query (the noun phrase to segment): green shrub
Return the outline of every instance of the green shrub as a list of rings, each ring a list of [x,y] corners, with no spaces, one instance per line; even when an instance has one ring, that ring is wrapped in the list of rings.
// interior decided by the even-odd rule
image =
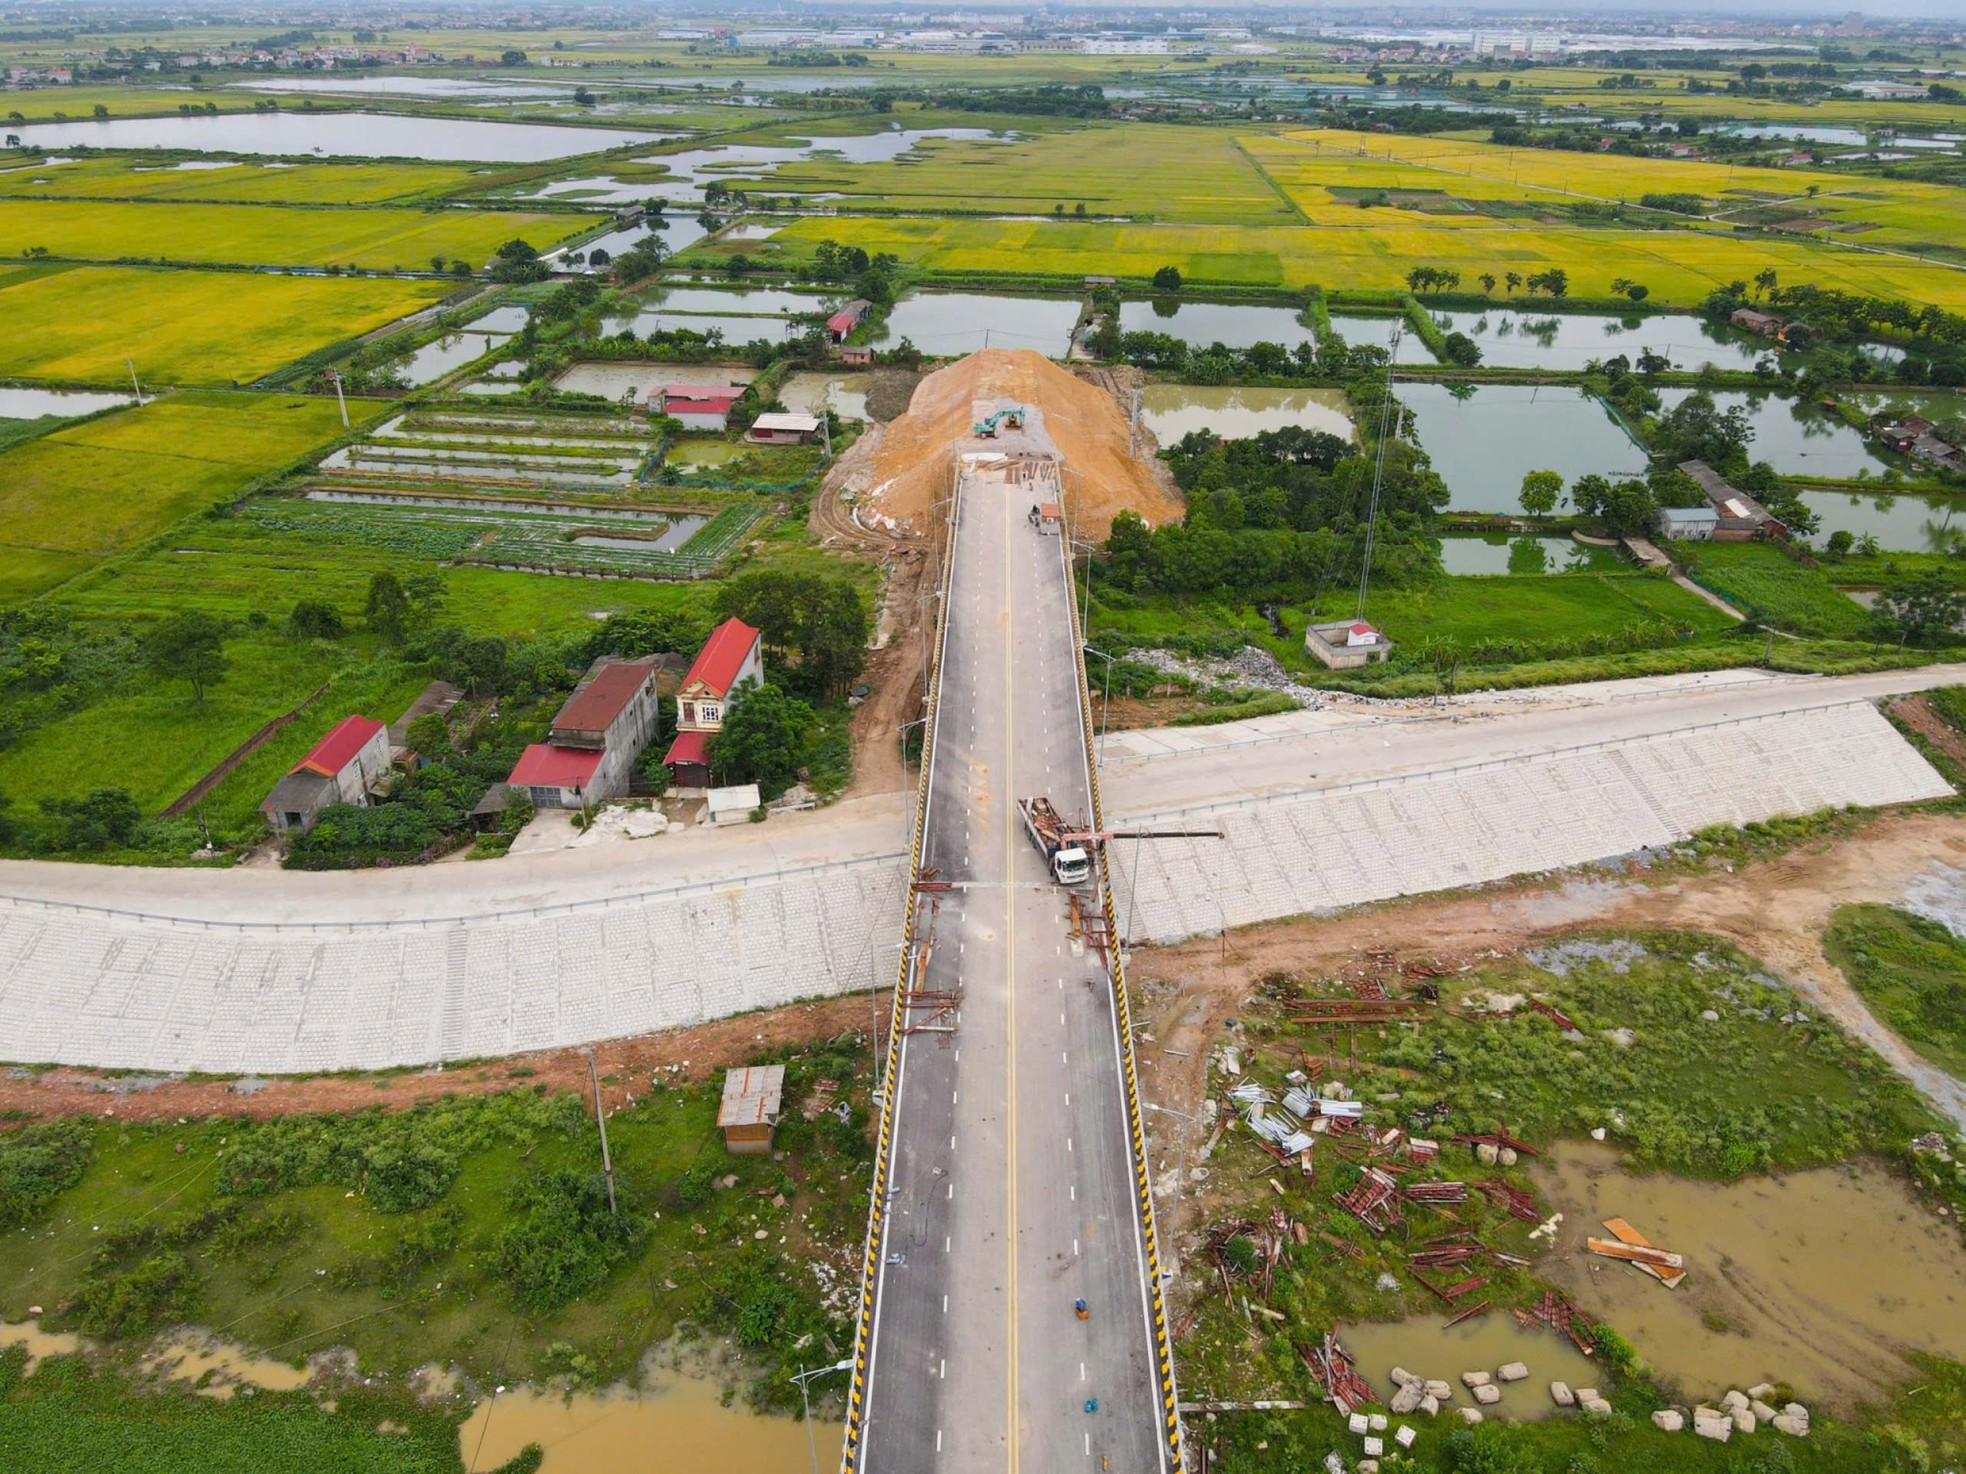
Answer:
[[[598,1289],[612,1272],[646,1236],[646,1229],[634,1212],[610,1213],[607,1185],[601,1176],[559,1171],[518,1183],[510,1201],[516,1220],[499,1235],[488,1267],[509,1288],[518,1306],[531,1311],[551,1311]]]
[[[184,1315],[196,1297],[197,1281],[190,1263],[180,1253],[168,1252],[151,1254],[126,1271],[105,1263],[90,1271],[74,1301],[75,1324],[83,1333],[103,1339],[124,1339],[148,1333],[162,1321]]]
[[[23,1226],[38,1217],[58,1195],[80,1181],[93,1156],[94,1130],[86,1121],[60,1120],[26,1126],[0,1137],[0,1227]]]

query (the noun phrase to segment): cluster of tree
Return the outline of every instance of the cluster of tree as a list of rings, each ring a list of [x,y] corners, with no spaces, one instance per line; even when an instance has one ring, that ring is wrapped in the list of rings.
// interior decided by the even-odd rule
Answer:
[[[1381,348],[1347,345],[1333,337],[1321,344],[1307,338],[1291,347],[1265,341],[1238,348],[1216,343],[1199,348],[1171,335],[1145,330],[1121,332],[1116,316],[1108,316],[1088,341],[1088,347],[1102,359],[1128,362],[1151,371],[1180,376],[1183,381],[1201,385],[1256,382],[1294,383],[1331,381],[1384,365],[1386,354]]]
[[[494,254],[491,271],[492,279],[500,283],[521,284],[544,280],[549,273],[536,248],[516,236],[499,246]]]
[[[891,306],[899,290],[900,262],[896,256],[884,252],[871,255],[862,248],[842,244],[829,238],[821,241],[814,247],[813,272],[823,280],[847,285],[857,297],[863,298],[879,307]]]
[[[1116,589],[1188,595],[1221,594],[1241,598],[1308,599],[1337,581],[1355,579],[1363,556],[1374,468],[1371,456],[1341,438],[1296,427],[1227,442],[1206,431],[1194,432],[1163,452],[1188,505],[1183,520],[1152,529],[1130,511],[1116,517],[1097,576]],[[1374,559],[1374,579],[1392,584],[1420,582],[1439,570],[1433,530],[1449,495],[1422,453],[1402,439],[1387,446]],[[1376,423],[1378,387],[1362,382],[1360,424]]]
[[[1705,200],[1699,194],[1688,192],[1653,192],[1642,193],[1639,203],[1644,208],[1691,216],[1703,215],[1706,211]]]

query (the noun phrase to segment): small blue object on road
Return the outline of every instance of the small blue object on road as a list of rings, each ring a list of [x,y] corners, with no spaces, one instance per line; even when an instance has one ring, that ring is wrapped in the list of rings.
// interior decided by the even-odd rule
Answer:
[[[1097,1398],[1088,1398],[1084,1403],[1084,1411],[1088,1414],[1093,1414],[1098,1411],[1099,1405]]]

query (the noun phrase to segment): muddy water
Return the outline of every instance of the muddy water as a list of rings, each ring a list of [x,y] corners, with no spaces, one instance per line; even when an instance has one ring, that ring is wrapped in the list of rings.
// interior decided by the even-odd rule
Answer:
[[[294,1390],[307,1384],[312,1374],[309,1369],[251,1356],[225,1343],[194,1338],[168,1343],[145,1358],[144,1367],[153,1375],[195,1384],[209,1375],[209,1380],[198,1390],[220,1400],[227,1400],[242,1386],[248,1385],[274,1391]]]
[[[36,1320],[15,1324],[0,1322],[0,1348],[22,1345],[28,1349],[30,1367],[44,1357],[74,1354],[82,1348],[80,1338],[71,1334],[44,1332]]]
[[[1659,1175],[1632,1178],[1621,1170],[1614,1150],[1589,1143],[1566,1143],[1535,1167],[1540,1187],[1566,1220],[1541,1269],[1627,1337],[1665,1382],[1691,1397],[1710,1397],[1763,1380],[1793,1384],[1802,1400],[1844,1407],[1911,1374],[1900,1347],[1966,1356],[1966,1256],[1957,1230],[1914,1199],[1900,1179],[1872,1163],[1715,1185]],[[1685,1255],[1689,1278],[1674,1292],[1629,1268],[1586,1255],[1582,1240],[1610,1216],[1623,1216],[1655,1243]]]
[[[1395,1366],[1425,1378],[1447,1380],[1457,1388],[1453,1406],[1476,1405],[1459,1380],[1464,1371],[1491,1372],[1510,1362],[1522,1361],[1531,1373],[1526,1381],[1502,1385],[1502,1400],[1485,1413],[1526,1420],[1554,1415],[1556,1408],[1548,1393],[1551,1381],[1566,1381],[1573,1389],[1594,1387],[1599,1377],[1595,1361],[1584,1356],[1573,1343],[1544,1329],[1524,1329],[1501,1309],[1455,1326],[1446,1326],[1444,1317],[1411,1319],[1391,1324],[1363,1324],[1343,1330],[1340,1340],[1356,1361],[1360,1372],[1384,1399],[1397,1389],[1389,1374]]]
[[[656,1468],[714,1470],[719,1474],[788,1474],[809,1467],[811,1456],[805,1429],[798,1419],[761,1416],[724,1403],[714,1382],[665,1374],[658,1389],[644,1394],[620,1390],[568,1399],[549,1393],[510,1391],[478,1407],[460,1429],[460,1448],[467,1470],[492,1470],[535,1441],[546,1451],[541,1474],[600,1474],[604,1471]],[[814,1417],[811,1440],[823,1468],[837,1464],[843,1427]]]

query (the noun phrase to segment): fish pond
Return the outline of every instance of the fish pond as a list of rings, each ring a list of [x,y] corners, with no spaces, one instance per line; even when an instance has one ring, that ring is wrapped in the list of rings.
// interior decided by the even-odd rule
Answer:
[[[1463,576],[1536,576],[1550,574],[1612,571],[1632,566],[1614,549],[1586,545],[1567,538],[1526,535],[1518,536],[1490,535],[1450,535],[1440,539],[1442,564],[1447,574]]]
[[[935,356],[962,356],[987,346],[1033,349],[1054,357],[1064,357],[1081,308],[1078,300],[962,292],[924,292],[907,296],[893,307],[874,341],[891,346],[906,338],[925,353]]]
[[[1226,439],[1248,438],[1263,432],[1298,427],[1352,439],[1355,433],[1348,398],[1335,389],[1286,389],[1154,384],[1144,387],[1141,397],[1141,421],[1163,448],[1194,432],[1206,430]]]
[[[1538,468],[1557,471],[1567,486],[1582,475],[1594,473],[1614,477],[1643,475],[1648,458],[1597,401],[1575,388],[1504,384],[1478,386],[1400,383],[1395,392],[1414,414],[1416,438],[1449,488],[1451,511],[1517,513],[1523,475]]]
[[[1711,395],[1719,411],[1744,410],[1752,435],[1747,454],[1751,460],[1767,461],[1779,474],[1841,480],[1877,475],[1887,468],[1863,434],[1840,419],[1787,395],[1757,391],[1715,391]],[[1697,391],[1683,387],[1660,390],[1663,411],[1669,411]]]
[[[1666,357],[1679,370],[1696,370],[1709,363],[1722,370],[1750,371],[1759,360],[1775,356],[1772,347],[1765,341],[1730,327],[1716,328],[1700,317],[1683,314],[1617,316],[1569,312],[1561,313],[1498,307],[1479,311],[1458,310],[1432,313],[1444,332],[1464,333],[1480,347],[1484,366],[1579,372],[1590,363],[1622,355],[1634,362],[1643,351]]]

